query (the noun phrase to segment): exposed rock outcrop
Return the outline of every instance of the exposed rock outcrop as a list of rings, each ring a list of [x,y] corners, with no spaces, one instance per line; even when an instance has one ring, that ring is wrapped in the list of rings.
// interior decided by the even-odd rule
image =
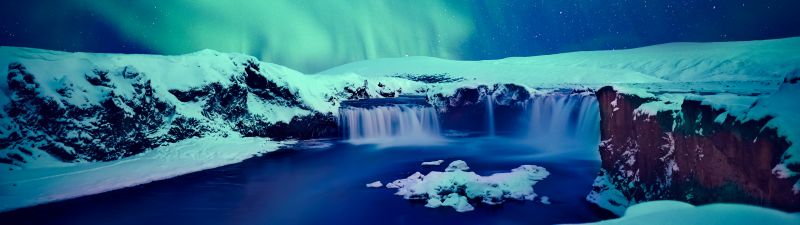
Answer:
[[[130,66],[119,68],[98,68],[78,79],[85,79],[87,85],[68,79],[52,81],[33,73],[21,63],[10,63],[7,76],[9,101],[2,109],[0,116],[3,122],[0,134],[0,163],[22,165],[29,159],[41,157],[40,150],[62,161],[107,161],[137,154],[155,147],[189,138],[210,135],[232,135],[267,137],[276,139],[334,137],[339,135],[334,115],[315,111],[306,106],[293,91],[270,80],[256,61],[245,61],[236,65],[242,68],[240,74],[231,74],[226,82],[213,82],[186,90],[171,89],[158,94],[151,80],[151,75],[167,76],[163,74],[145,74]],[[253,103],[307,112],[296,116],[285,122],[271,118],[252,108]],[[187,112],[185,107],[197,107],[195,112]],[[49,93],[53,86],[58,87],[54,93]]]
[[[722,110],[717,110],[696,100],[683,100],[678,110],[668,110],[652,115],[635,111],[641,104],[656,100],[619,93],[609,86],[595,92],[600,103],[601,123],[601,138],[600,153],[602,161],[602,169],[596,181],[592,192],[587,199],[618,214],[622,213],[626,207],[638,202],[667,199],[684,201],[694,204],[704,204],[718,202],[746,203],[794,211],[800,210],[800,196],[793,192],[793,180],[779,178],[772,173],[773,167],[780,162],[789,145],[784,137],[778,135],[775,129],[765,126],[769,119],[741,121]]]
[[[487,99],[493,101],[493,108],[495,111],[495,118],[505,118],[496,121],[498,122],[496,129],[501,132],[507,132],[518,128],[518,120],[508,118],[525,118],[520,114],[524,113],[523,106],[530,99],[531,95],[525,87],[513,84],[495,84],[491,86],[482,85],[475,87],[466,87],[457,89],[451,96],[435,95],[433,101],[435,106],[440,110],[441,114],[442,127],[446,129],[463,131],[482,132],[486,130],[485,123],[476,121],[485,121],[487,117],[486,110]],[[463,121],[474,121],[467,124]]]

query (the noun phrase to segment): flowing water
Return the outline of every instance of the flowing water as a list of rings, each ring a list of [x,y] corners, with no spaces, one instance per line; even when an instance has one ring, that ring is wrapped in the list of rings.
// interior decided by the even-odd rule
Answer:
[[[590,96],[578,94],[552,94],[544,96],[533,96],[526,105],[526,110],[530,118],[528,118],[527,139],[532,142],[537,142],[540,146],[556,150],[565,144],[574,146],[580,148],[596,148],[600,138],[600,125],[599,104],[594,96]],[[559,142],[559,145],[549,145],[545,143]]]
[[[339,124],[347,138],[355,142],[379,142],[388,139],[404,138],[405,139],[426,139],[438,137],[440,132],[439,122],[436,110],[432,107],[428,106],[412,105],[394,105],[390,106],[379,106],[366,108],[348,107],[340,109]]]
[[[487,133],[489,137],[495,136],[495,132],[496,130],[495,126],[494,105],[494,98],[490,95],[486,95],[486,102],[487,126]]]

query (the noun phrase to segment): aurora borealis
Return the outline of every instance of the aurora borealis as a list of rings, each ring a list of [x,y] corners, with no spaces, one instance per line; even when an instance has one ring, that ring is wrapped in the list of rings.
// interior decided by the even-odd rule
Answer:
[[[441,0],[419,1],[369,0],[339,1],[305,0],[269,0],[217,1],[213,0],[117,1],[65,0],[61,1],[19,1],[3,3],[0,27],[0,45],[31,47],[70,51],[130,53],[181,54],[207,49],[229,52],[240,52],[306,72],[314,72],[336,65],[364,59],[418,55],[473,60],[545,54],[569,51],[626,48],[676,41],[721,41],[775,38],[800,34],[800,26],[795,21],[793,9],[800,8],[800,2],[787,0],[747,0],[743,1],[697,0],[614,1],[610,0],[547,0],[471,1]]]

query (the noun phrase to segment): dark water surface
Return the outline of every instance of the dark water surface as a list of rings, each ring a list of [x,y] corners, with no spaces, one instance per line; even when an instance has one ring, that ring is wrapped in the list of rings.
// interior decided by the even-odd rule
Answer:
[[[595,149],[555,152],[542,150],[504,138],[459,138],[440,145],[380,147],[373,145],[354,145],[337,141],[305,141],[291,147],[240,163],[120,190],[3,213],[0,217],[1,224],[79,224],[83,225],[134,224],[337,224],[546,224],[587,222],[607,218],[608,214],[584,200],[599,167],[599,160],[589,159]],[[523,164],[532,164],[545,167],[552,174],[533,188],[541,196],[548,196],[552,204],[546,205],[536,201],[508,201],[496,207],[474,202],[475,211],[460,213],[448,207],[433,209],[424,207],[424,202],[409,201],[393,194],[395,190],[383,188],[366,188],[365,184],[378,180],[387,183],[419,171],[443,170],[449,162],[456,159],[466,160],[472,170],[482,175],[507,171]],[[443,166],[421,167],[420,162],[445,159]]]

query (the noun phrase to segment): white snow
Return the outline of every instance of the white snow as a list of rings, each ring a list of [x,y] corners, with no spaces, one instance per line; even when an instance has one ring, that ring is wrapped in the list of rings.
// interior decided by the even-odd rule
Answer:
[[[700,206],[694,206],[690,204],[676,201],[663,200],[642,203],[629,207],[625,212],[624,216],[620,218],[607,220],[593,223],[585,223],[595,225],[639,225],[643,224],[654,225],[699,224],[751,225],[753,224],[800,225],[800,214],[791,214],[771,209],[748,205],[720,203]]]
[[[628,207],[634,202],[630,202],[621,191],[617,190],[615,185],[611,183],[608,176],[608,172],[601,168],[601,173],[604,175],[596,177],[593,186],[595,190],[593,190],[587,195],[586,200],[612,212],[617,215],[622,215]]]
[[[396,74],[436,74],[445,73],[481,82],[492,81],[500,81],[504,83],[517,83],[526,85],[548,83],[629,83],[665,81],[694,82],[743,80],[781,80],[785,74],[800,69],[800,54],[800,37],[773,40],[740,42],[694,43],[674,43],[624,50],[577,52],[549,55],[468,62],[422,57],[412,57],[370,60],[347,64],[321,72],[323,74],[355,73],[370,76],[386,76]]]
[[[659,112],[663,111],[680,110],[683,101],[685,96],[681,95],[669,94],[666,94],[658,96],[658,100],[645,103],[638,107],[634,112],[638,114],[656,115]]]
[[[537,195],[532,188],[537,182],[546,178],[550,174],[545,168],[533,165],[523,165],[505,173],[497,173],[487,176],[482,176],[472,172],[466,172],[467,166],[464,161],[458,160],[450,163],[449,168],[453,168],[444,172],[434,171],[430,172],[426,175],[417,172],[406,178],[396,180],[386,185],[387,188],[398,189],[395,195],[400,195],[407,199],[423,199],[427,201],[426,207],[435,208],[442,206],[452,207],[459,212],[471,211],[475,208],[467,201],[471,199],[479,200],[483,203],[493,205],[502,203],[507,199],[526,200],[533,201]]]
[[[380,182],[382,181],[376,181],[366,184],[366,187],[373,188],[378,188],[383,186],[384,185]]]
[[[725,93],[720,93],[720,94],[700,96],[692,95],[694,96],[687,96],[687,99],[694,100],[700,100],[702,104],[711,106],[714,110],[719,110],[723,109],[729,114],[736,117],[740,117],[746,115],[750,108],[757,99],[757,97],[751,96],[744,96],[735,94]]]
[[[445,172],[464,171],[469,170],[469,166],[467,165],[465,161],[461,160],[456,160],[452,162],[451,162],[445,170]]]
[[[691,93],[664,93],[664,94],[649,96],[658,100],[645,103],[637,108],[636,112],[640,114],[655,115],[659,112],[680,110],[684,100],[691,100],[700,101],[701,104],[710,106],[716,110],[725,110],[726,115],[730,115],[741,120],[744,118],[758,97],[746,95],[730,93],[718,93],[707,95],[699,95]],[[761,90],[768,87],[752,87],[756,90]],[[724,122],[725,117],[721,117],[719,123]]]
[[[422,162],[421,165],[424,166],[437,166],[441,165],[444,161],[445,160],[436,160],[434,161],[430,161]]]
[[[296,107],[290,107],[279,104],[264,101],[259,98],[255,97],[252,93],[248,93],[247,100],[247,107],[249,111],[255,115],[259,115],[262,121],[273,123],[281,121],[285,122],[287,121],[291,121],[292,118],[296,116],[302,116],[310,114],[310,112]]]
[[[154,149],[138,155],[115,161],[107,162],[77,163],[71,164],[56,162],[49,166],[39,164],[37,168],[28,168],[19,170],[3,171],[0,177],[0,211],[5,211],[13,209],[94,194],[156,181],[198,171],[240,162],[253,156],[276,150],[279,146],[288,142],[279,143],[262,138],[227,137],[209,137],[189,139]]]
[[[85,74],[92,74],[95,69],[109,71],[109,78],[116,87],[115,92],[121,95],[131,95],[128,85],[124,85],[123,79],[112,74],[121,72],[126,69],[136,71],[146,75],[153,82],[153,86],[157,93],[166,94],[168,89],[186,90],[206,84],[216,82],[223,84],[231,83],[229,78],[231,74],[241,74],[241,69],[230,62],[234,60],[243,62],[254,58],[239,54],[227,54],[209,50],[178,56],[169,56],[125,54],[70,53],[27,48],[5,47],[0,47],[0,62],[2,74],[7,74],[7,66],[12,62],[22,63],[36,78],[42,85],[39,89],[44,93],[55,98],[61,98],[55,91],[61,84],[70,83],[87,91],[88,92],[76,91],[73,98],[79,98],[86,99],[88,104],[97,104],[100,98],[98,90],[88,83],[84,77]],[[6,82],[0,82],[0,88],[8,90]]]
[[[779,135],[787,138],[787,141],[791,144],[782,157],[780,163],[773,168],[773,173],[781,178],[785,178],[796,177],[800,171],[794,171],[790,170],[788,165],[794,164],[796,165],[800,164],[800,115],[800,100],[797,99],[800,97],[800,81],[793,83],[784,83],[775,94],[758,99],[753,107],[747,114],[746,119],[753,120],[757,120],[768,117],[774,117],[765,126],[775,128]],[[800,194],[800,180],[797,180],[793,188],[794,194]],[[800,74],[796,73],[786,79],[800,79]]]
[[[468,201],[467,197],[465,196],[454,193],[451,193],[447,195],[440,198],[432,198],[428,200],[425,206],[431,208],[437,208],[441,206],[448,206],[454,208],[458,212],[465,212],[474,210],[474,208]]]

